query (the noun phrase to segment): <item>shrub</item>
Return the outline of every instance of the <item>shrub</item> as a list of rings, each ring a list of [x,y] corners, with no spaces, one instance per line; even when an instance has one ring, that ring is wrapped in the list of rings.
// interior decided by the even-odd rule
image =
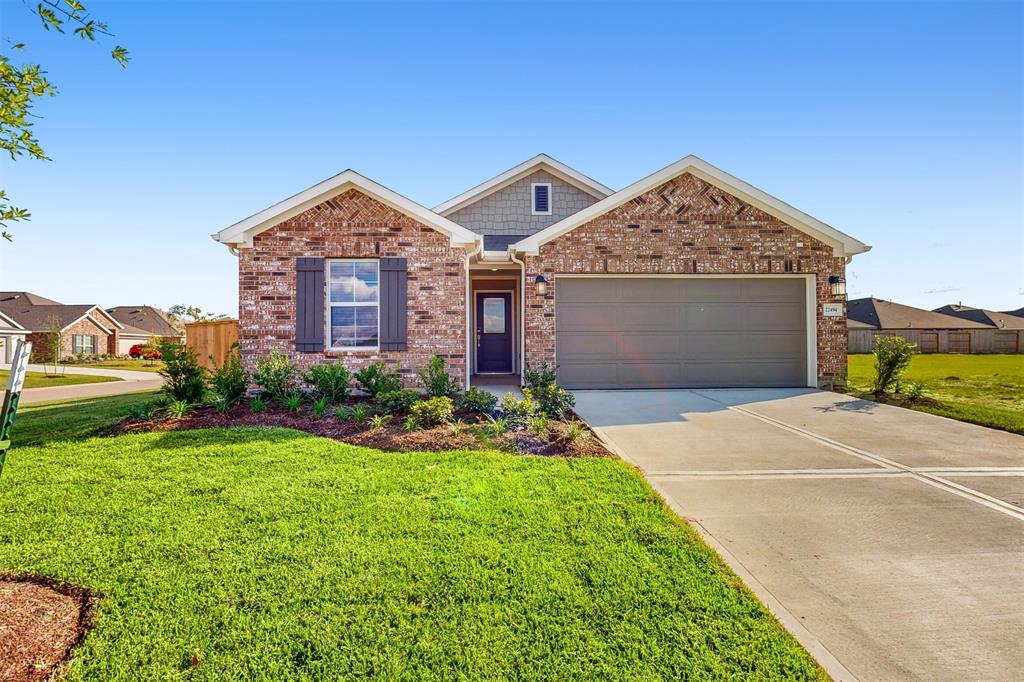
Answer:
[[[543,436],[547,431],[549,424],[549,417],[545,414],[542,413],[535,416],[530,419],[530,429],[539,436]]]
[[[353,407],[350,413],[351,419],[358,424],[361,424],[366,421],[370,414],[370,410],[368,406],[362,402]]]
[[[425,426],[432,426],[451,421],[454,414],[454,404],[450,397],[444,396],[439,396],[424,400],[419,402],[412,406],[410,413],[416,420],[419,423]]]
[[[336,418],[340,421],[347,421],[350,417],[350,411],[345,405],[341,405],[336,408],[335,413]]]
[[[524,388],[524,394],[534,401],[537,410],[550,417],[560,420],[564,420],[568,411],[575,406],[575,399],[574,394],[552,383],[547,385],[534,388]]]
[[[321,397],[314,401],[313,406],[313,413],[316,418],[322,418],[325,416],[329,402],[328,397]]]
[[[255,397],[249,401],[249,409],[254,413],[259,413],[263,412],[266,408],[266,404],[264,400],[260,397]]]
[[[209,382],[210,389],[226,402],[229,407],[244,396],[249,384],[249,376],[241,364],[238,344],[234,343],[225,355],[224,362],[210,373]]]
[[[926,392],[925,383],[913,381],[908,383],[903,391],[903,394],[906,399],[911,402],[916,402],[925,396]]]
[[[457,436],[461,435],[469,430],[470,426],[468,423],[460,419],[453,421],[450,425],[450,431],[453,436]]]
[[[205,370],[199,363],[196,353],[192,350],[177,342],[166,340],[162,343],[161,352],[165,365],[158,373],[166,380],[163,389],[173,400],[194,403],[201,401],[205,387]]]
[[[460,388],[458,380],[446,371],[444,358],[438,355],[434,355],[429,362],[427,368],[419,371],[418,373],[428,396],[433,397],[450,397],[456,394]]]
[[[459,408],[485,415],[491,414],[497,405],[498,399],[494,394],[476,387],[472,387],[458,398],[457,404]]]
[[[388,412],[401,413],[407,412],[412,406],[420,400],[420,396],[415,390],[409,389],[402,389],[395,391],[391,391],[379,394],[376,396],[374,401],[376,406]]]
[[[500,402],[499,411],[508,423],[515,428],[519,428],[527,426],[528,422],[536,413],[536,404],[528,395],[518,399],[515,394],[510,392],[504,395]]]
[[[267,358],[258,360],[255,364],[253,379],[256,384],[263,388],[268,397],[283,405],[287,397],[295,393],[297,389],[297,369],[289,356],[275,349]]]
[[[303,398],[301,393],[296,392],[286,396],[282,402],[282,405],[291,412],[298,413],[301,409]]]
[[[369,420],[370,428],[377,430],[385,428],[391,419],[391,415],[387,414],[379,414],[372,416]]]
[[[303,375],[304,381],[312,386],[314,394],[321,398],[325,398],[330,402],[339,402],[345,400],[350,394],[350,382],[353,374],[341,363],[328,363],[311,366]]]
[[[535,389],[554,384],[556,383],[556,374],[557,366],[549,366],[548,362],[543,362],[539,368],[534,368],[528,365],[523,375],[524,384],[528,388]]]
[[[484,428],[485,433],[494,437],[500,436],[506,433],[509,427],[509,423],[507,419],[501,418],[488,417],[488,421]]]
[[[890,387],[900,382],[903,374],[909,365],[916,346],[897,336],[878,336],[875,340],[874,350],[875,360],[875,377],[873,389],[874,393],[879,394],[885,393]]]
[[[414,431],[420,428],[419,422],[414,415],[408,415],[403,422],[403,429],[407,431]]]
[[[373,398],[380,394],[403,389],[401,378],[396,370],[390,370],[382,361],[378,361],[356,372],[355,377],[363,389]]]
[[[166,409],[169,417],[176,418],[181,418],[187,415],[191,410],[191,403],[184,400],[176,400],[168,405]]]
[[[573,418],[571,421],[567,423],[567,428],[561,439],[567,444],[588,436],[588,432],[584,423]]]

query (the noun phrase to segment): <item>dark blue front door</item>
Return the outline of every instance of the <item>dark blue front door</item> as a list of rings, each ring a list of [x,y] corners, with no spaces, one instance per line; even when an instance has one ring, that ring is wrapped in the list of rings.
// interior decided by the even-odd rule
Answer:
[[[476,298],[477,372],[512,372],[512,336],[511,293],[493,293],[479,292]]]

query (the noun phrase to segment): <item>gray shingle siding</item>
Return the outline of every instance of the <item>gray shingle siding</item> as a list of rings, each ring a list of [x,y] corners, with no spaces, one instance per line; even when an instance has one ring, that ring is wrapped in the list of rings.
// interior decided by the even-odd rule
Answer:
[[[487,235],[531,235],[595,203],[598,199],[541,169],[512,184],[448,215],[449,219],[471,230]],[[531,183],[551,183],[551,215],[531,215]]]

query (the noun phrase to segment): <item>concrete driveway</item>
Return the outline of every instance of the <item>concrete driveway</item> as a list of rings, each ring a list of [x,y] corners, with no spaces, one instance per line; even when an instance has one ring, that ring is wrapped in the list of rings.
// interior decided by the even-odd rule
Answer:
[[[20,404],[40,403],[66,399],[98,397],[157,390],[163,386],[164,380],[159,374],[151,372],[103,368],[96,368],[73,366],[63,366],[59,370],[66,374],[73,374],[117,377],[121,381],[24,389],[21,396]],[[31,363],[28,367],[29,372],[47,372],[46,366]],[[6,383],[0,383],[0,400],[5,393]],[[11,364],[0,364],[0,369],[9,370]]]
[[[689,520],[783,623],[836,679],[887,680],[1020,680],[1024,654],[1024,437],[828,392],[796,390],[578,391],[577,410],[620,455],[637,465],[677,512]]]

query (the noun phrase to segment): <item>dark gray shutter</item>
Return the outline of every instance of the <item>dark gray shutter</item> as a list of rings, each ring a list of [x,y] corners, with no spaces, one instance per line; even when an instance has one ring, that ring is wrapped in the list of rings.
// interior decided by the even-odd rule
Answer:
[[[295,340],[295,348],[299,353],[324,352],[325,346],[324,336],[325,330],[325,278],[323,258],[302,257],[296,259]]]
[[[407,351],[407,258],[381,258],[379,265],[380,284],[379,295],[380,306],[379,313],[380,338],[379,342],[381,351]]]

